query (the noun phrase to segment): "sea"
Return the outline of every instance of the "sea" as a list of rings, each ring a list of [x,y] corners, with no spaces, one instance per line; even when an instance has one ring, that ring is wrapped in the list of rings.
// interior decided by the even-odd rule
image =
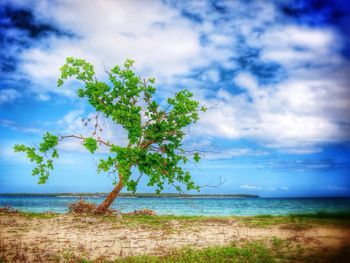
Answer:
[[[275,215],[281,215],[307,213],[328,212],[350,212],[350,198],[250,198],[233,198],[217,197],[213,198],[209,197],[198,198],[194,197],[189,198],[175,197],[118,197],[111,206],[122,212],[129,212],[146,208],[154,210],[159,215],[217,216],[232,216]],[[79,197],[73,196],[0,196],[0,207],[11,207],[18,210],[30,212],[49,212],[64,213],[68,211],[69,204],[79,201]],[[105,197],[98,196],[94,197],[84,197],[84,200],[98,204],[102,202]]]

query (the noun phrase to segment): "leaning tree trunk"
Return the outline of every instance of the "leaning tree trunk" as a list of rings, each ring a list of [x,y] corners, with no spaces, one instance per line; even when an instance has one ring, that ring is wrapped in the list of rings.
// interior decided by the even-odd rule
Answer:
[[[119,181],[117,185],[114,188],[107,196],[103,202],[97,207],[96,212],[102,214],[106,212],[109,207],[113,202],[118,195],[121,190],[122,190],[123,186],[123,177],[119,172]]]

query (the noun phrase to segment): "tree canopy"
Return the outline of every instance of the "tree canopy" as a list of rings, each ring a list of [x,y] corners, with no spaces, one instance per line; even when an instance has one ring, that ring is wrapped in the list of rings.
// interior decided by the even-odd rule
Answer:
[[[178,91],[173,98],[168,98],[166,106],[162,108],[155,98],[155,78],[143,79],[136,74],[133,68],[134,60],[127,59],[122,67],[116,66],[107,71],[108,81],[97,81],[94,66],[84,60],[69,57],[61,69],[61,75],[58,81],[58,86],[62,86],[67,79],[73,78],[81,82],[82,86],[77,89],[77,94],[80,98],[84,98],[96,110],[96,115],[92,118],[83,119],[85,126],[92,125],[93,131],[89,137],[77,134],[69,134],[65,135],[45,133],[42,142],[37,146],[26,146],[22,144],[13,146],[16,152],[25,152],[30,161],[36,164],[31,173],[39,178],[38,184],[43,184],[48,180],[50,173],[54,168],[54,159],[59,158],[58,149],[59,143],[67,138],[74,138],[81,141],[82,145],[91,153],[95,153],[102,145],[109,149],[109,156],[105,159],[99,159],[97,167],[98,172],[110,172],[118,175],[122,183],[121,187],[126,186],[129,191],[135,191],[142,175],[148,175],[148,186],[156,186],[156,193],[164,190],[164,183],[174,186],[178,191],[196,189],[200,189],[195,184],[189,172],[184,167],[188,161],[200,162],[199,152],[195,150],[185,150],[183,146],[183,139],[185,135],[184,128],[198,121],[198,114],[200,110],[205,111],[205,107],[200,107],[198,102],[192,99],[193,95],[189,90]],[[126,130],[128,137],[128,145],[123,147],[101,137],[102,133],[98,122],[101,117],[107,118],[120,125]],[[131,170],[135,166],[139,172],[137,176],[133,178]]]

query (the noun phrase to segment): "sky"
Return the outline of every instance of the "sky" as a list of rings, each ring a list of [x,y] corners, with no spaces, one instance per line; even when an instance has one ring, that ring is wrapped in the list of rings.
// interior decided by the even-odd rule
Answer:
[[[289,0],[269,1],[166,1],[128,1],[40,0],[34,1],[2,0],[0,7],[0,193],[85,192],[108,192],[113,188],[111,176],[96,173],[96,161],[107,154],[103,150],[94,155],[84,151],[79,141],[66,141],[59,146],[60,157],[46,185],[37,185],[38,178],[31,176],[32,165],[22,153],[13,153],[13,145],[17,143],[32,145],[39,142],[45,132],[68,134],[89,134],[80,120],[95,113],[87,102],[78,98],[75,91],[80,85],[75,82],[69,82],[59,89],[56,84],[60,69],[68,56],[83,58],[95,65],[99,80],[107,79],[104,70],[122,64],[127,57],[135,60],[135,69],[142,77],[156,77],[157,100],[161,102],[183,88],[189,89],[197,100],[209,110],[201,114],[199,122],[185,130],[187,134],[184,143],[188,147],[202,147],[207,150],[199,164],[188,168],[197,184],[201,186],[201,193],[212,194],[256,194],[267,197],[332,196],[350,196],[350,39],[350,4],[345,1],[318,0],[306,1]],[[117,144],[125,145],[127,136],[122,128],[105,119],[104,136]],[[137,192],[151,192],[155,190],[146,186],[148,180],[141,180]],[[164,192],[175,192],[171,187],[166,187]]]

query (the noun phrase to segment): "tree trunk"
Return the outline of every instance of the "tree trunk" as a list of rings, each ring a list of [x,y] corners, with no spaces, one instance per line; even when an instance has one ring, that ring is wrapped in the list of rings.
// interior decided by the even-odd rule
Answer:
[[[118,195],[121,190],[122,190],[123,186],[123,177],[119,172],[119,181],[117,185],[114,188],[107,196],[103,202],[97,207],[96,212],[102,214],[106,212],[109,207],[113,202]]]

